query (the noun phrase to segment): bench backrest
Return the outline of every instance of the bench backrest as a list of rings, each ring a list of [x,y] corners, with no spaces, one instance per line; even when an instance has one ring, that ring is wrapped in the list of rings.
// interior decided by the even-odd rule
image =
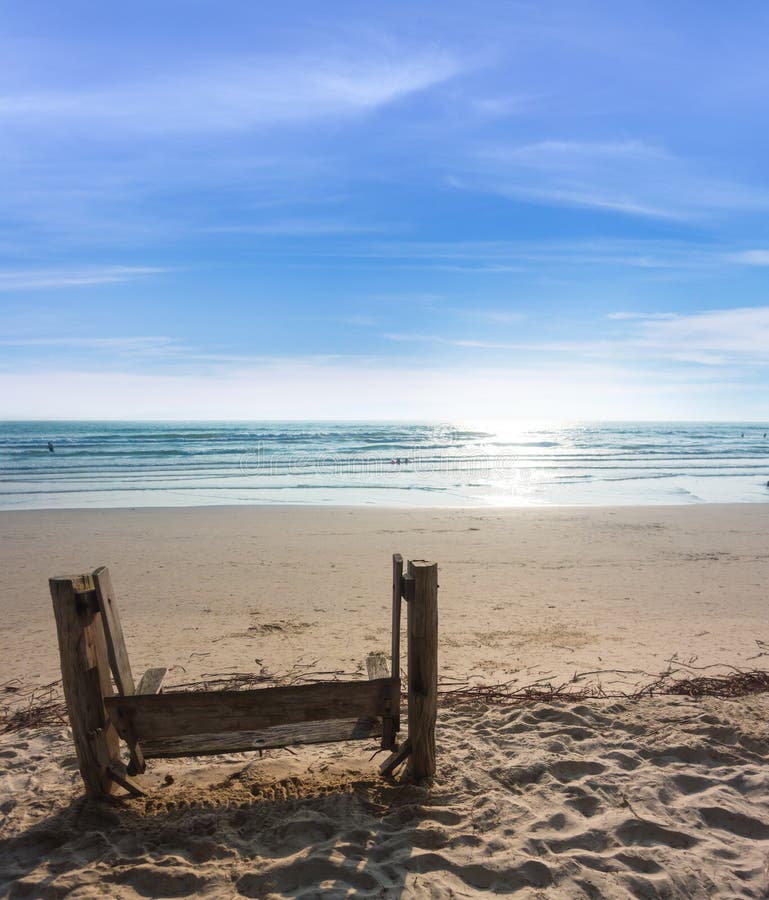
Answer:
[[[62,681],[83,781],[90,796],[107,796],[119,785],[134,793],[138,789],[124,776],[144,772],[144,757],[168,757],[231,752],[381,736],[381,746],[396,751],[379,768],[386,775],[408,757],[411,777],[424,778],[435,773],[435,726],[437,698],[437,565],[423,561],[410,561],[405,576],[401,556],[393,556],[392,666],[389,670],[383,654],[370,654],[367,664],[369,680],[282,686],[243,691],[158,693],[165,669],[150,669],[136,685],[133,678],[109,572],[103,566],[90,575],[50,579],[62,668]],[[398,746],[400,694],[400,623],[402,598],[408,600],[408,700],[409,738]],[[118,737],[127,741],[132,763],[127,770],[120,759]]]
[[[186,692],[105,698],[105,705],[119,733],[129,744],[140,740],[145,757],[192,753],[237,751],[247,747],[279,746],[280,739],[295,743],[313,743],[320,740],[320,735],[341,732],[347,740],[354,736],[367,737],[376,732],[376,722],[392,716],[400,702],[400,680],[387,677],[369,681],[283,686],[240,691]],[[304,725],[330,721],[338,723],[332,730],[302,729]],[[220,739],[212,743],[209,738],[217,734]],[[232,735],[234,743],[229,745],[226,735]],[[210,744],[215,748],[207,751],[202,748]],[[294,726],[284,732],[285,726]]]
[[[383,748],[392,748],[400,702],[400,677],[389,677],[386,663],[380,654],[368,659],[369,682],[337,682],[236,691],[158,693],[136,688],[131,669],[114,591],[108,569],[102,566],[92,573],[98,606],[102,616],[109,663],[118,693],[104,698],[104,705],[114,726],[130,748],[132,760],[131,770],[137,773],[144,770],[144,759],[160,756],[199,755],[334,740],[365,738],[380,733]],[[393,626],[399,631],[400,616]]]
[[[106,567],[99,567],[93,573],[93,580],[100,612],[101,611],[109,661],[117,689],[122,696],[129,696],[135,694],[135,686],[114,593],[109,572]]]

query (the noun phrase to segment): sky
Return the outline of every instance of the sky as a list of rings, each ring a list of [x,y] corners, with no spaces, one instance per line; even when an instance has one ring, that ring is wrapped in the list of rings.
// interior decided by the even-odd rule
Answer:
[[[7,0],[0,13],[0,418],[355,419],[769,419],[769,70],[766,61],[769,6],[760,2],[520,2],[349,3],[158,0],[115,3]]]

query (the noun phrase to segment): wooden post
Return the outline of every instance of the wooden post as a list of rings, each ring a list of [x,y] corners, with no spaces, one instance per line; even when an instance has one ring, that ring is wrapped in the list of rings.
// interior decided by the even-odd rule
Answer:
[[[403,560],[401,554],[394,554],[392,560],[392,571],[393,575],[392,592],[391,656],[391,677],[400,679],[400,639]],[[396,735],[400,730],[400,709],[395,709],[393,717],[393,727]]]
[[[124,696],[132,696],[136,691],[114,592],[109,572],[106,567],[99,567],[93,573],[93,579],[106,645],[107,656],[118,692]],[[130,754],[130,763],[127,772],[133,775],[144,773],[146,766],[140,744],[133,735],[127,740]]]
[[[56,621],[64,692],[81,772],[87,794],[92,797],[103,797],[111,794],[116,786],[109,774],[109,768],[119,765],[119,739],[105,709],[103,697],[113,695],[104,631],[92,575],[50,579],[49,584]]]
[[[435,728],[437,713],[437,646],[438,642],[437,565],[426,561],[409,561],[407,570],[409,581],[408,604],[408,731],[411,750],[408,774],[417,780],[434,776],[436,768]]]

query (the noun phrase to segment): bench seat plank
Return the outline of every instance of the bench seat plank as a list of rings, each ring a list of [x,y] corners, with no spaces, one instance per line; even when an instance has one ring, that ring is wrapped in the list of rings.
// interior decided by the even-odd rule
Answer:
[[[331,682],[240,691],[192,692],[138,694],[128,697],[116,696],[105,698],[105,704],[121,736],[132,736],[143,743],[190,735],[258,731],[276,726],[338,719],[391,716],[398,708],[400,700],[400,683],[398,679],[382,678],[369,681],[349,682]]]
[[[187,756],[213,755],[289,747],[303,745],[352,740],[381,736],[381,722],[375,718],[364,718],[305,723],[297,725],[281,725],[259,731],[251,731],[189,735],[142,742],[144,753],[146,758],[173,758]]]

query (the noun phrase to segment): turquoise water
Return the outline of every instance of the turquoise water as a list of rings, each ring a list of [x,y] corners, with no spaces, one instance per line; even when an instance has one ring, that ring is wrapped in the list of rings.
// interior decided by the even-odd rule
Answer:
[[[0,509],[179,506],[246,504],[293,504],[423,506],[629,505],[769,501],[769,424],[702,423],[436,424],[299,422],[221,423],[186,423],[0,422]]]

